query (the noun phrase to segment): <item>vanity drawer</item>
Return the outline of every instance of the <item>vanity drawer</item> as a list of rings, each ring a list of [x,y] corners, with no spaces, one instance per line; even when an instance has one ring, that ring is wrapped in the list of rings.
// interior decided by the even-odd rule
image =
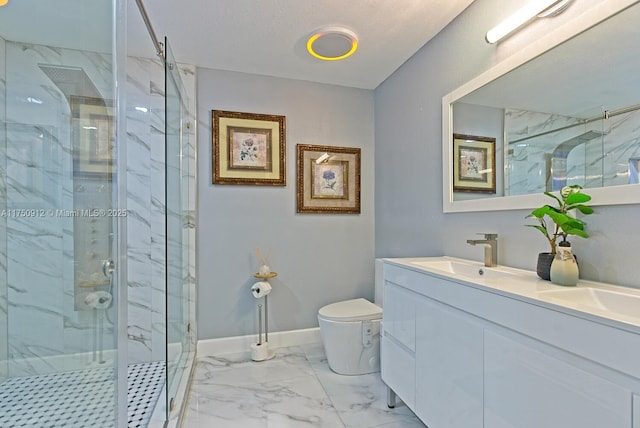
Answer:
[[[409,408],[414,409],[415,403],[415,387],[416,383],[415,370],[415,355],[389,337],[385,335],[381,339],[381,376],[384,383],[394,391],[397,395]]]
[[[389,282],[385,281],[383,293],[384,293],[383,327],[385,335],[392,337],[411,352],[415,352],[415,324],[416,320],[415,311],[415,305],[416,299],[422,298],[419,295]]]
[[[385,263],[383,266],[383,273],[385,282],[389,282],[406,289],[422,294],[426,292],[425,288],[427,283],[427,278],[423,273]]]

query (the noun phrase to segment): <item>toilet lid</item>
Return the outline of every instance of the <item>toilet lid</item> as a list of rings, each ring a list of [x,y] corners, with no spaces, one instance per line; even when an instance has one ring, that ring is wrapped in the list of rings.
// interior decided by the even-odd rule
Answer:
[[[327,305],[321,308],[318,313],[320,317],[326,320],[339,321],[354,321],[378,319],[382,317],[382,308],[362,298],[344,301]]]

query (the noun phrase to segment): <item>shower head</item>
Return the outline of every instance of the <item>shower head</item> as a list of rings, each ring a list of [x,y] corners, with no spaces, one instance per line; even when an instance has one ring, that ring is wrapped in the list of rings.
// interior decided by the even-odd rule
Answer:
[[[101,94],[87,75],[85,71],[80,67],[65,66],[61,65],[38,64],[39,67],[60,90],[68,100],[73,96],[81,96],[95,98],[102,98]]]

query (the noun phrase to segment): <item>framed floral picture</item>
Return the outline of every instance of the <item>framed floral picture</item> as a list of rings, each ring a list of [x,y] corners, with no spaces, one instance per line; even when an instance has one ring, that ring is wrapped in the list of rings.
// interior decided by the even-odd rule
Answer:
[[[213,110],[212,115],[212,173],[212,183],[219,184],[253,185],[286,186],[285,159],[286,155],[285,116]]]
[[[297,145],[297,213],[343,213],[356,214],[360,213],[360,167],[361,149],[355,148],[308,145]]]
[[[453,190],[460,192],[469,192],[492,193],[496,193],[496,175],[495,138],[474,136],[458,134],[454,134],[453,147]]]
[[[111,180],[113,172],[114,143],[115,139],[114,124],[114,112],[110,101],[98,98],[79,96],[70,96],[72,132],[73,162],[73,169],[74,177],[89,179],[100,179]]]

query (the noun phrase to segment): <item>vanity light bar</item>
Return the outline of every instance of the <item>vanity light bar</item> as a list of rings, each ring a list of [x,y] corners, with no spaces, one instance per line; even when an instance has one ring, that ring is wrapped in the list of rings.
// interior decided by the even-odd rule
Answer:
[[[533,0],[499,24],[488,31],[485,37],[487,42],[492,44],[496,42],[515,31],[540,15],[545,16],[555,15],[563,10],[569,2],[569,0]]]
[[[320,164],[328,160],[330,156],[326,151],[325,153],[318,158],[315,162],[316,164]]]

